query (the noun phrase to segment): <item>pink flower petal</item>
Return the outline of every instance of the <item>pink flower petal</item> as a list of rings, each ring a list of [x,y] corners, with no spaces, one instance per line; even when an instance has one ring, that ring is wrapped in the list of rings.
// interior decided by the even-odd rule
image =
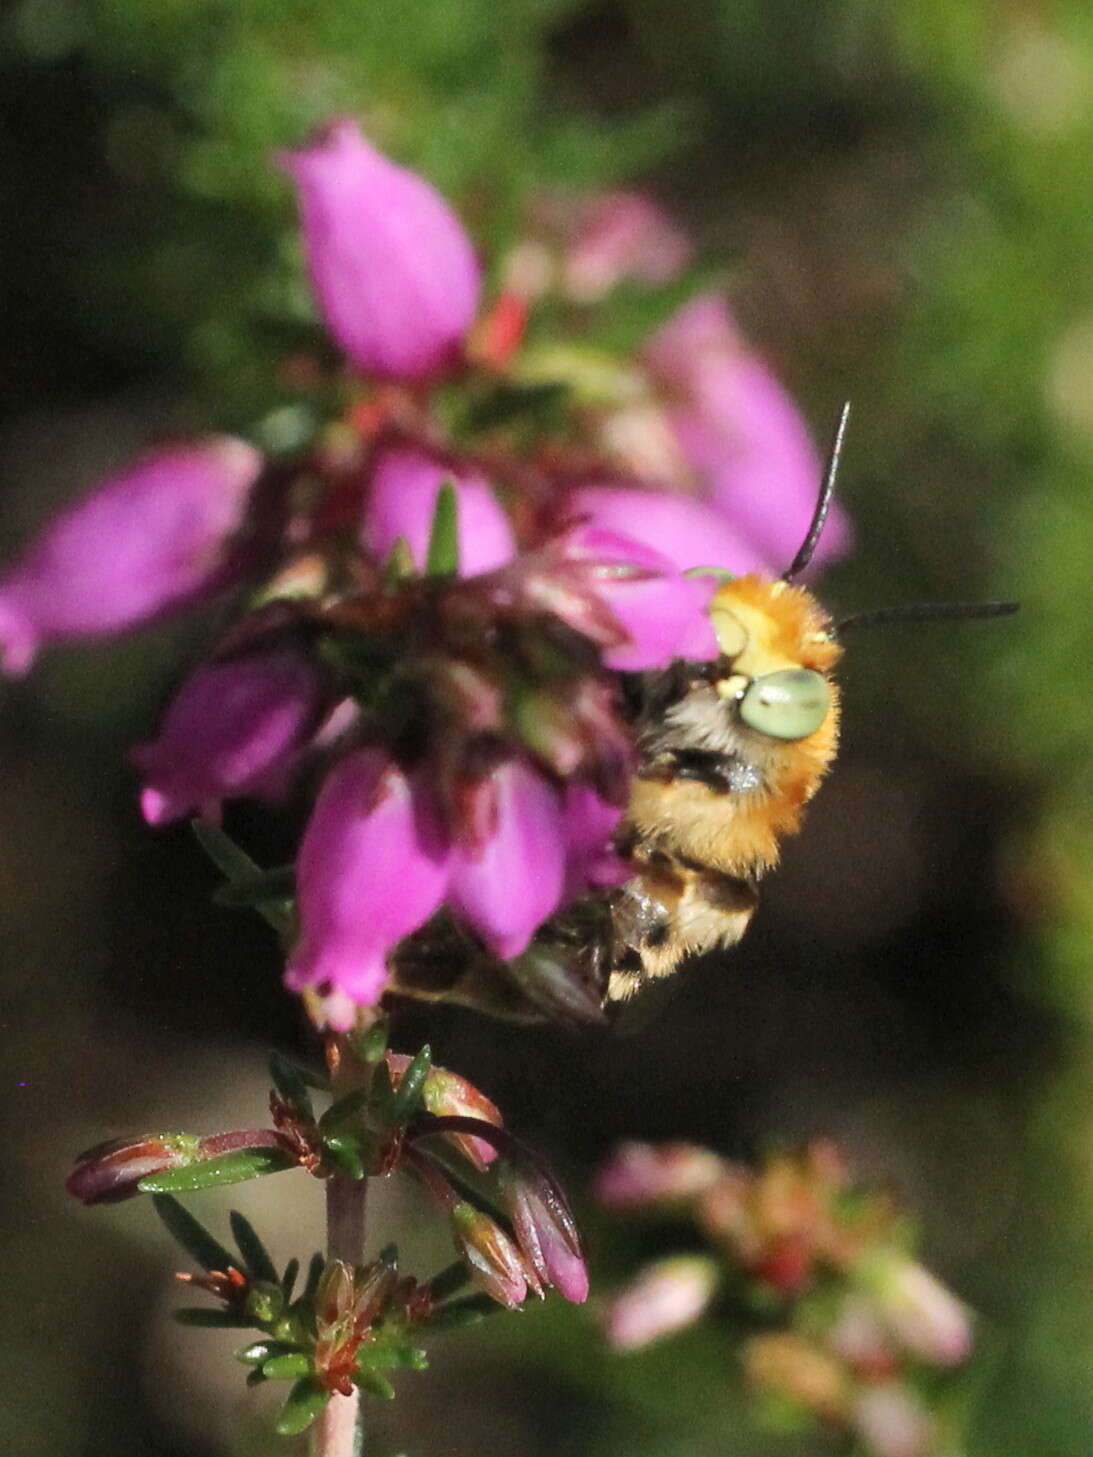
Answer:
[[[383,448],[374,460],[361,534],[361,544],[377,558],[385,559],[399,537],[405,538],[418,571],[425,568],[437,497],[442,483],[451,482],[458,501],[459,575],[468,576],[488,572],[508,562],[515,554],[516,542],[509,520],[486,481],[472,470],[456,470],[436,456],[412,445],[394,445]]]
[[[568,494],[564,513],[569,520],[580,520],[649,547],[681,572],[704,566],[718,567],[735,575],[770,570],[766,559],[755,546],[717,507],[684,495],[622,486],[583,486]]]
[[[322,675],[316,664],[295,648],[284,647],[212,662],[198,669],[184,684],[168,708],[158,739],[134,749],[130,756],[147,780],[141,802],[147,820],[156,825],[225,799],[246,795],[276,798],[284,789],[301,748],[318,724],[323,704]]]
[[[263,467],[259,453],[241,440],[215,436],[205,441],[149,454],[59,515],[0,580],[0,647],[8,673],[25,673],[42,641],[112,634],[140,624],[222,587],[232,572],[230,541],[242,523],[250,491]]]
[[[358,1004],[373,1004],[384,990],[387,954],[400,940],[421,926],[442,902],[449,865],[449,848],[430,797],[378,749],[359,749],[342,760],[327,777],[304,835],[298,860],[298,905],[302,931],[286,972],[286,985],[297,991],[307,986],[333,987]]]
[[[669,417],[683,453],[697,473],[705,497],[751,546],[760,560],[736,571],[759,569],[778,574],[788,566],[808,529],[823,468],[801,415],[788,393],[761,359],[743,343],[722,296],[706,294],[689,302],[647,343],[644,358],[670,395]],[[819,564],[837,558],[848,550],[850,535],[846,514],[836,505],[831,511],[814,560]]]
[[[565,865],[562,814],[557,794],[536,771],[517,759],[502,764],[492,775],[498,814],[494,832],[477,851],[459,848],[454,851],[449,902],[477,931],[498,955],[507,960],[523,951],[535,930],[558,906],[563,888]]]
[[[354,121],[344,119],[329,126],[314,144],[284,156],[284,164],[296,183],[307,259],[315,295],[331,333],[356,367],[366,374],[407,382],[425,381],[447,366],[457,355],[477,310],[480,280],[473,249],[459,221],[439,194],[424,179],[386,159],[364,139]]]

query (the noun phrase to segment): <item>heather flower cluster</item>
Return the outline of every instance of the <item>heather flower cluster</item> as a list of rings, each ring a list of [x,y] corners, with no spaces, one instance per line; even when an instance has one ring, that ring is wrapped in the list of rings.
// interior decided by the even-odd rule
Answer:
[[[259,1336],[236,1353],[249,1370],[248,1385],[289,1380],[292,1384],[275,1426],[286,1436],[308,1427],[334,1396],[349,1397],[356,1389],[381,1398],[395,1395],[386,1372],[427,1366],[422,1340],[500,1307],[512,1309],[553,1287],[570,1302],[584,1302],[589,1287],[581,1241],[564,1196],[542,1161],[509,1133],[496,1106],[465,1078],[432,1064],[427,1045],[412,1058],[385,1048],[386,1027],[378,1021],[364,1035],[331,1046],[335,1080],[276,1055],[272,1058],[271,1126],[206,1135],[154,1134],[102,1144],[80,1156],[68,1181],[69,1193],[87,1204],[111,1203],[151,1193],[170,1232],[205,1272],[178,1277],[220,1303],[178,1311],[184,1324],[255,1330]],[[238,1255],[221,1245],[173,1196],[296,1168],[363,1193],[367,1180],[403,1173],[423,1185],[450,1230],[457,1260],[424,1281],[403,1274],[393,1245],[365,1264],[317,1254],[297,1295],[298,1260],[279,1273],[251,1224],[238,1212],[231,1216]],[[312,1088],[329,1101],[317,1112]]]
[[[675,282],[691,257],[690,240],[649,200],[623,192],[585,200],[542,199],[496,272],[502,286],[488,296],[481,261],[455,213],[427,182],[379,154],[346,119],[280,161],[297,197],[305,259],[322,324],[345,362],[333,368],[322,350],[293,378],[322,378],[323,389],[300,398],[307,427],[293,449],[266,456],[256,444],[221,436],[156,448],[63,513],[0,577],[0,654],[6,673],[25,674],[42,645],[123,632],[232,590],[250,606],[177,690],[155,738],[133,750],[144,817],[154,826],[194,814],[213,821],[232,798],[284,799],[307,776],[320,790],[299,850],[286,978],[319,1024],[344,1031],[385,993],[393,949],[440,917],[503,962],[520,955],[553,913],[626,875],[610,839],[626,796],[632,746],[620,696],[620,675],[717,654],[705,608],[713,583],[690,569],[782,571],[810,516],[820,465],[795,407],[764,363],[743,341],[720,294],[696,296],[653,330],[636,358],[619,358],[594,347],[596,313],[620,283],[651,291]],[[819,554],[843,550],[848,529],[836,512]]]
[[[889,1193],[855,1185],[837,1148],[819,1141],[798,1155],[776,1154],[752,1171],[693,1145],[624,1145],[598,1175],[600,1203],[619,1213],[671,1215],[686,1221],[704,1237],[706,1249],[668,1256],[650,1264],[608,1302],[603,1316],[607,1338],[619,1350],[634,1350],[688,1326],[715,1309],[734,1333],[746,1382],[763,1407],[854,1436],[873,1457],[936,1457],[949,1450],[952,1435],[942,1414],[945,1379],[955,1381],[972,1351],[971,1313],[907,1249],[906,1217]]]

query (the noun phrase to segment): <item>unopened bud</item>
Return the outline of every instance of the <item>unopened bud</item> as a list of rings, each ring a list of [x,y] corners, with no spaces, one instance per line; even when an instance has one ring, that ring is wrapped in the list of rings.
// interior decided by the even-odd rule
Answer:
[[[846,1419],[849,1395],[846,1373],[839,1361],[804,1337],[792,1332],[777,1332],[756,1336],[747,1342],[744,1355],[745,1371],[750,1382],[762,1391],[785,1398],[828,1420],[841,1421]]]
[[[583,1303],[587,1297],[589,1285],[588,1274],[576,1225],[558,1190],[535,1170],[529,1167],[514,1169],[510,1167],[506,1172],[506,1188],[509,1212],[520,1248],[542,1283],[556,1288],[564,1298],[574,1303]]]
[[[488,1216],[465,1201],[457,1204],[451,1210],[451,1221],[457,1247],[467,1262],[475,1283],[494,1300],[508,1308],[515,1308],[526,1299],[529,1271],[517,1247],[505,1232]]]
[[[127,1139],[119,1139],[99,1144],[79,1156],[75,1168],[66,1181],[67,1192],[86,1204],[118,1202],[138,1194],[140,1180],[150,1175],[191,1164],[199,1157],[200,1141],[196,1136],[177,1134],[159,1134]]]
[[[458,1075],[440,1067],[432,1067],[426,1076],[422,1092],[422,1105],[427,1113],[437,1117],[449,1116],[474,1117],[501,1128],[503,1120],[500,1112],[494,1104],[470,1082]],[[447,1134],[447,1138],[478,1168],[483,1169],[496,1157],[496,1150],[484,1140],[465,1134]],[[386,1061],[393,1088],[397,1091],[412,1060],[409,1055],[387,1052]]]
[[[608,1341],[618,1349],[635,1349],[692,1324],[704,1313],[717,1287],[719,1271],[715,1261],[699,1256],[678,1256],[659,1261],[646,1267],[632,1284],[613,1298],[605,1313],[605,1329]]]
[[[683,1201],[700,1195],[717,1183],[724,1173],[725,1166],[722,1160],[710,1150],[684,1143],[674,1143],[655,1146],[638,1142],[628,1142],[619,1146],[614,1155],[598,1172],[594,1189],[600,1202],[611,1209],[637,1209],[660,1203]]]
[[[880,1316],[892,1334],[911,1354],[932,1365],[951,1366],[961,1363],[969,1354],[971,1343],[971,1322],[969,1310],[938,1280],[920,1264],[901,1254],[894,1253],[870,1261],[861,1268],[861,1277],[876,1301]]]
[[[865,1389],[854,1404],[853,1423],[866,1449],[877,1457],[923,1457],[930,1451],[936,1434],[933,1420],[918,1395],[901,1383],[887,1382]]]

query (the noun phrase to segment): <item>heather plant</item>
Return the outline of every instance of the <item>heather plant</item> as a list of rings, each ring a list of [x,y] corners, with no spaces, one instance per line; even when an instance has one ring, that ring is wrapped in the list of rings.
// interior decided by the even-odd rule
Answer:
[[[158,738],[133,750],[143,816],[154,827],[185,816],[225,881],[217,899],[261,914],[282,941],[286,983],[323,1042],[322,1067],[272,1059],[271,1125],[200,1134],[162,1132],[115,1140],[81,1155],[67,1187],[89,1205],[146,1194],[199,1269],[182,1277],[219,1303],[181,1310],[183,1324],[250,1330],[240,1354],[251,1384],[291,1383],[275,1425],[286,1436],[315,1425],[315,1453],[335,1457],[354,1449],[361,1396],[393,1396],[388,1371],[421,1368],[431,1333],[552,1290],[580,1304],[589,1291],[582,1241],[557,1180],[463,1074],[433,1066],[429,1046],[394,1051],[400,997],[448,1000],[523,1022],[601,1023],[605,990],[580,946],[606,891],[629,876],[625,847],[615,841],[637,749],[625,697],[633,675],[716,659],[720,650],[706,606],[725,573],[775,573],[789,560],[811,515],[820,465],[794,404],[737,330],[723,296],[682,289],[691,244],[646,198],[616,191],[591,200],[545,195],[485,286],[478,254],[458,218],[431,184],[377,152],[352,120],[338,120],[279,162],[297,192],[305,263],[326,331],[289,360],[301,403],[258,421],[250,439],[221,435],[158,445],[52,522],[0,577],[0,641],[6,673],[25,674],[45,644],[107,636],[221,597],[234,603],[233,619],[168,705]],[[327,1201],[327,1251],[277,1269],[251,1222],[233,1214],[234,1251],[198,1223],[177,1196],[296,1169],[322,1181]],[[368,1181],[398,1174],[416,1178],[451,1231],[457,1263],[423,1276],[402,1269],[397,1248],[365,1250]],[[293,863],[263,868],[221,826],[223,804],[241,797],[311,806]],[[634,352],[608,349],[599,338],[621,284],[659,295],[663,321]],[[836,507],[816,560],[845,550],[849,528]]]

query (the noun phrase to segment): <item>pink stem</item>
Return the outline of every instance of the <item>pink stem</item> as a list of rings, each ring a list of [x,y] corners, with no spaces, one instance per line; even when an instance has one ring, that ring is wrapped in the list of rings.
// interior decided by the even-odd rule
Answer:
[[[367,1179],[354,1180],[334,1173],[326,1181],[327,1258],[341,1260],[355,1268],[363,1263],[366,1222]],[[360,1434],[360,1391],[355,1387],[350,1397],[334,1393],[312,1428],[311,1457],[360,1457],[362,1446]],[[332,1092],[335,1100],[358,1084],[359,1065],[344,1044],[332,1077]]]

